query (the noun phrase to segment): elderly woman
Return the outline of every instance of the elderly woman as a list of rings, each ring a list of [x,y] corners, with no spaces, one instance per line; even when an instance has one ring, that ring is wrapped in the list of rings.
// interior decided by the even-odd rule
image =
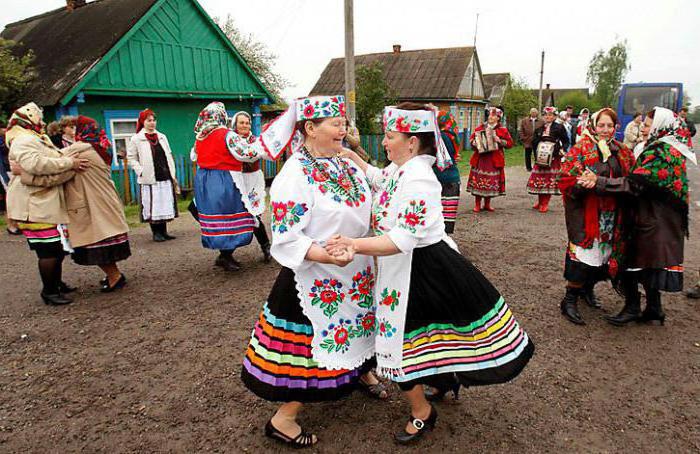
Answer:
[[[254,235],[260,246],[266,263],[270,262],[272,258],[270,251],[271,244],[262,219],[262,215],[266,208],[265,198],[266,194],[265,189],[265,178],[261,166],[260,161],[250,162],[245,162],[242,166],[242,175],[247,194],[248,203],[246,207],[251,214],[256,218],[257,225],[254,230]],[[251,132],[251,115],[244,111],[240,111],[234,115],[232,120],[233,130],[244,139],[251,143],[255,141],[256,137]]]
[[[579,142],[583,137],[584,132],[588,126],[589,121],[589,117],[590,113],[588,108],[583,108],[580,112],[577,120],[575,137],[574,144]]]
[[[120,271],[116,263],[130,257],[130,248],[128,238],[129,229],[124,214],[124,209],[111,177],[111,145],[104,132],[93,119],[81,115],[75,120],[76,128],[76,143],[61,151],[66,156],[76,156],[89,161],[89,169],[80,173],[68,172],[51,176],[34,175],[26,171],[21,172],[21,182],[31,186],[43,186],[47,187],[64,184],[65,201],[68,213],[71,245],[74,249],[72,256],[76,264],[87,266],[99,266],[106,275],[101,281],[101,292],[111,292],[123,287],[127,280]]]
[[[470,138],[471,145],[474,151],[470,161],[471,168],[467,188],[475,198],[474,212],[478,213],[482,210],[481,203],[482,197],[484,201],[483,210],[490,212],[496,211],[491,205],[491,198],[505,195],[506,186],[505,171],[505,150],[513,147],[513,141],[507,128],[500,123],[503,113],[501,109],[493,107],[488,110],[487,121],[475,129]]]
[[[618,178],[627,176],[634,159],[631,150],[614,138],[617,115],[612,109],[607,108],[594,113],[589,126],[584,130],[582,139],[569,150],[564,159],[561,169],[560,188],[564,196],[564,206],[569,243],[566,254],[564,276],[567,281],[566,294],[560,305],[562,314],[573,323],[581,325],[585,323],[578,310],[578,301],[581,297],[589,306],[597,308],[602,307],[594,295],[594,286],[598,281],[605,280],[608,276],[617,277],[624,255],[625,221],[628,214],[623,208],[630,203],[620,195],[600,193],[591,185],[583,185],[578,181],[587,169],[598,175],[608,178]]]
[[[34,251],[38,258],[39,271],[43,285],[40,298],[48,305],[64,305],[73,302],[66,294],[76,289],[62,282],[62,264],[65,254],[71,251],[65,224],[69,221],[63,193],[63,187],[59,186],[45,188],[25,185],[19,177],[13,177],[8,188],[8,217],[17,222],[20,229],[27,239],[30,249]],[[13,113],[10,119],[6,136],[7,142],[10,147],[9,160],[17,163],[22,170],[37,175],[55,175],[74,170],[85,170],[89,164],[87,160],[75,157],[65,157],[57,150],[48,137],[42,133],[44,127],[42,110],[34,103],[29,103]]]
[[[127,148],[127,155],[129,164],[136,174],[141,190],[141,218],[143,222],[148,222],[152,232],[154,241],[159,242],[175,239],[167,230],[167,222],[171,221],[178,216],[176,196],[179,192],[173,155],[167,137],[156,129],[157,123],[157,116],[151,109],[146,109],[139,114],[137,125],[136,134],[130,138]]]
[[[600,192],[615,194],[630,194],[634,196],[632,208],[634,214],[631,227],[632,236],[629,242],[627,266],[622,279],[626,302],[620,313],[606,318],[612,325],[621,326],[636,321],[664,324],[665,317],[661,302],[661,292],[681,292],[683,284],[684,239],[688,234],[689,197],[688,193],[687,160],[697,164],[696,155],[688,146],[690,135],[685,123],[672,111],[661,107],[656,107],[646,115],[642,134],[648,137],[645,144],[637,146],[635,150],[636,161],[628,175],[618,178],[596,174],[588,170],[581,178],[582,184],[593,186]],[[637,288],[641,282],[646,294],[646,308],[641,312],[641,296]]]
[[[76,116],[63,116],[59,121],[50,123],[47,129],[47,133],[55,146],[60,149],[65,148],[71,145],[76,141],[75,137],[76,131]]]
[[[370,190],[362,170],[347,160],[338,157],[346,131],[344,100],[342,96],[308,98],[293,101],[287,111],[266,129],[261,138],[262,145],[276,158],[291,141],[296,131],[304,140],[287,161],[271,187],[272,227],[272,256],[283,266],[257,322],[243,362],[242,378],[246,387],[264,399],[283,403],[265,427],[265,434],[295,447],[311,446],[317,437],[302,430],[295,420],[304,403],[339,400],[361,386],[376,397],[387,398],[386,392],[369,372],[374,353],[375,311],[373,288],[375,272],[371,257],[358,258],[350,264],[347,256],[331,256],[323,247],[327,239],[337,231],[350,236],[362,236],[368,232],[371,204]]]
[[[532,208],[543,213],[547,212],[552,195],[560,195],[557,180],[561,166],[561,159],[564,150],[568,149],[569,143],[569,137],[564,126],[556,122],[557,112],[556,107],[545,107],[543,111],[544,124],[536,129],[533,141],[533,147],[535,155],[535,164],[527,184],[528,193],[538,195],[538,201]]]
[[[411,413],[407,425],[395,434],[396,441],[405,445],[419,438],[436,425],[437,411],[426,399],[423,384],[438,388],[429,394],[430,400],[440,400],[450,390],[457,396],[460,386],[485,385],[507,382],[518,375],[528,362],[534,351],[534,345],[515,319],[504,299],[488,280],[463,256],[445,233],[440,199],[441,187],[432,170],[435,163],[444,168],[450,159],[439,132],[435,112],[420,104],[402,103],[395,107],[385,107],[383,119],[385,134],[383,142],[392,163],[383,170],[368,165],[352,153],[348,153],[356,165],[367,174],[374,191],[371,226],[376,236],[368,238],[340,233],[329,240],[327,246],[330,252],[353,256],[356,261],[378,256],[378,274],[376,283],[377,319],[376,353],[379,372],[397,382],[410,403]]]

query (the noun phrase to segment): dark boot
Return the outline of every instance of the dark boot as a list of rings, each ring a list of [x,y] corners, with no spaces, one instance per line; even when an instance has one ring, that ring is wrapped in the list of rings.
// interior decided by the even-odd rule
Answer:
[[[240,265],[233,259],[232,254],[233,251],[225,250],[221,250],[219,255],[215,261],[215,266],[221,267],[225,270],[231,272],[240,271]]]
[[[641,295],[638,290],[636,281],[624,283],[625,300],[625,304],[620,313],[614,316],[605,316],[604,319],[614,326],[622,326],[638,320],[640,316],[640,305]]]
[[[602,305],[595,295],[594,290],[595,283],[592,282],[585,285],[583,289],[583,299],[589,306],[593,308],[600,309]]]
[[[160,226],[160,231],[163,236],[166,240],[172,240],[176,239],[176,237],[172,235],[169,234],[167,230],[167,223],[161,223]]]
[[[644,310],[638,320],[640,322],[664,325],[665,318],[665,314],[662,309],[661,302],[661,295],[658,290],[644,287],[645,289],[647,304]]]
[[[163,236],[160,223],[151,223],[150,226],[153,236],[153,241],[158,242],[163,242],[168,241],[166,240],[168,239]]]
[[[41,293],[41,297],[44,303],[48,305],[55,305],[53,306],[61,305],[65,305],[69,304],[73,302],[73,300],[69,298],[58,293],[52,294],[48,294],[42,291]]]
[[[567,287],[565,296],[561,302],[560,306],[561,312],[564,316],[566,318],[571,322],[578,325],[585,325],[585,323],[578,311],[577,303],[579,295],[581,294],[581,289]]]
[[[271,253],[270,248],[271,250],[271,245],[272,244],[268,243],[260,246],[264,256],[264,262],[266,263],[270,263],[272,259]]]

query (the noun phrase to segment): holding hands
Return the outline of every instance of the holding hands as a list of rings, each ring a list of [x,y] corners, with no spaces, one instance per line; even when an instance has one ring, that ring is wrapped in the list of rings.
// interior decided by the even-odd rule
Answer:
[[[597,180],[597,175],[587,168],[581,176],[577,178],[577,183],[586,189],[591,189],[595,187]]]
[[[325,248],[326,251],[332,259],[335,265],[343,267],[350,263],[354,259],[355,251],[352,239],[336,234],[331,237],[326,243]]]

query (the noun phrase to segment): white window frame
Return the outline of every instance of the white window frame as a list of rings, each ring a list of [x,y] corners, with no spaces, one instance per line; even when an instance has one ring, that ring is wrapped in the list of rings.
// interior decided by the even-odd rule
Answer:
[[[115,128],[115,123],[132,123],[136,124],[138,121],[138,117],[133,118],[112,118],[110,121],[110,127],[112,138],[112,148],[113,166],[118,166],[118,158],[116,146],[118,139],[124,139],[128,145],[130,138],[136,134],[135,129],[133,133],[121,133],[119,134],[115,133],[116,129]]]

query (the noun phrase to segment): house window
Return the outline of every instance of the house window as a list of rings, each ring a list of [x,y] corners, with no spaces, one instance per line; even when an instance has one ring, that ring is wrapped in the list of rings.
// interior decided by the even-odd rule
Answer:
[[[113,152],[113,165],[118,165],[118,159],[123,159],[126,155],[126,150],[129,139],[136,133],[137,118],[121,118],[119,119],[113,119],[110,121]]]

